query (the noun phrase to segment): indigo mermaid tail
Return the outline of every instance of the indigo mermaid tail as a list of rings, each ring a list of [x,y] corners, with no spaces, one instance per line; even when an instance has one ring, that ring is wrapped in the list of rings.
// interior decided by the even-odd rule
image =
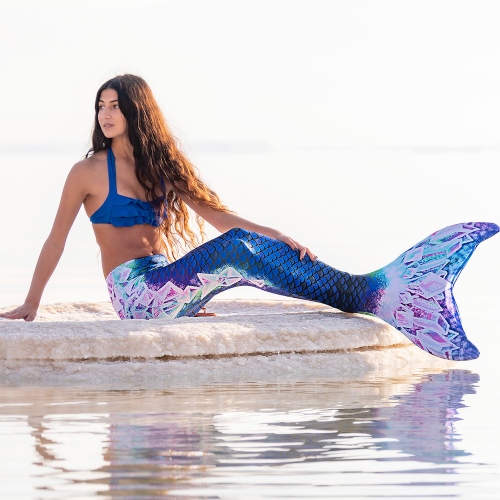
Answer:
[[[371,283],[372,290],[365,310],[376,315],[396,328],[420,348],[438,357],[455,360],[469,360],[479,357],[479,351],[467,338],[462,326],[458,309],[453,296],[453,285],[479,243],[497,233],[500,229],[496,224],[472,222],[458,224],[444,228],[432,234],[411,248],[387,266],[366,276]]]
[[[347,312],[368,312],[376,315],[395,327],[422,349],[439,357],[456,360],[474,359],[480,354],[475,346],[469,342],[463,330],[459,314],[452,292],[453,284],[478,244],[500,230],[497,225],[486,223],[462,223],[437,231],[410,249],[389,265],[370,274],[355,275],[338,270],[318,260],[313,261],[307,256],[301,261],[298,253],[282,242],[244,229],[235,228],[203,244],[170,265],[162,255],[149,256],[127,262],[112,271],[107,280],[111,300],[119,317],[125,319],[175,318],[194,315],[217,294],[236,286],[251,286],[276,294],[319,302]]]

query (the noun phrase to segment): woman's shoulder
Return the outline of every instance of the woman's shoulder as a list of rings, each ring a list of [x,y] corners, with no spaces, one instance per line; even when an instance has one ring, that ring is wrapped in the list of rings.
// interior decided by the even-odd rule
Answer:
[[[77,185],[90,189],[94,184],[96,182],[103,182],[105,177],[107,177],[107,170],[106,153],[100,152],[83,159],[74,164],[70,170],[67,179],[70,184]]]
[[[103,165],[107,165],[107,155],[106,151],[100,151],[84,158],[74,165],[82,169],[87,168],[94,168],[99,167]]]
[[[76,174],[80,175],[89,174],[93,174],[105,168],[107,169],[107,159],[105,151],[100,151],[96,153],[81,160],[74,164],[71,171]]]

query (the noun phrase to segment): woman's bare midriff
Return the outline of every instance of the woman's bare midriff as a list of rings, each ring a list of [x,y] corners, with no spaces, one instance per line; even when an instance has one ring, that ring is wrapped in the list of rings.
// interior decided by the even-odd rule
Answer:
[[[158,229],[147,224],[135,225],[131,227],[115,227],[110,224],[94,224],[93,227],[97,243],[100,248],[103,273],[105,277],[114,269],[118,266],[130,260],[156,254],[164,254],[162,247],[162,240]]]

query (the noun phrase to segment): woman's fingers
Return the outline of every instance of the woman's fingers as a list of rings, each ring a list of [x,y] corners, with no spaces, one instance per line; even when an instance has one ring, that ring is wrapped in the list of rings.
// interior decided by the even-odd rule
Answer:
[[[2,313],[0,313],[0,317],[7,319],[13,320],[18,319],[23,319],[26,321],[32,321],[36,318],[37,312],[22,306],[13,310]]]
[[[307,247],[299,243],[292,238],[286,235],[280,235],[277,239],[285,243],[289,246],[295,251],[299,252],[299,257],[302,261],[307,254],[313,262],[317,259],[315,254]]]
[[[300,250],[300,260],[303,260],[306,254],[309,256],[312,261],[314,261],[318,258],[317,257],[310,249],[306,247],[302,247]]]
[[[294,240],[293,238],[286,236],[284,242],[288,244],[292,249],[299,252],[299,256],[300,260],[303,260],[306,254],[314,261],[317,259],[316,255],[308,248]]]
[[[19,314],[18,309],[10,311],[4,313],[0,313],[0,317],[3,317],[7,319],[20,319],[21,317]]]
[[[14,310],[1,313],[0,312],[0,317],[8,318],[13,316],[16,313],[17,309],[14,309]]]

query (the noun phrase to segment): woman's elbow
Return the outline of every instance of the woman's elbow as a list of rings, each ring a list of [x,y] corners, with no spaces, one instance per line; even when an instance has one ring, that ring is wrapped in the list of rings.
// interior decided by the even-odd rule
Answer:
[[[47,239],[44,244],[44,248],[49,251],[53,252],[53,253],[61,255],[65,249],[66,239],[58,238],[51,235]]]

